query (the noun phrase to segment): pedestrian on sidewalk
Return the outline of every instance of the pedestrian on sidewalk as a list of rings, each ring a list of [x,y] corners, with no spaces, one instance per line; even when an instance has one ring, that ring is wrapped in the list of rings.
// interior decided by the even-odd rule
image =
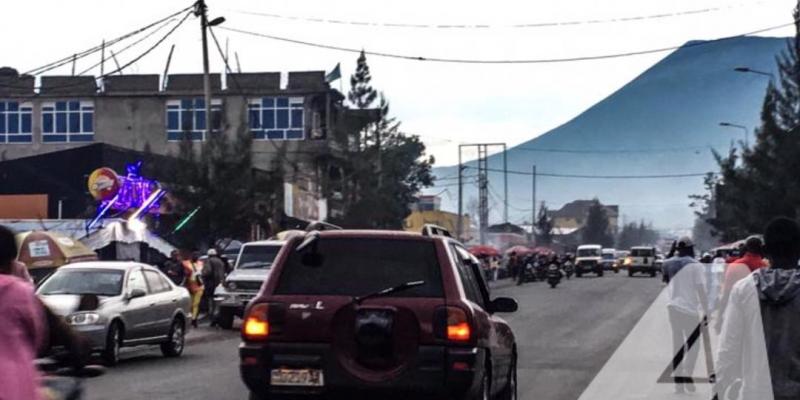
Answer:
[[[746,240],[744,248],[744,255],[734,261],[725,268],[720,305],[720,315],[717,319],[716,328],[719,333],[723,322],[724,313],[730,297],[730,293],[735,284],[745,278],[753,272],[767,266],[767,261],[763,258],[764,252],[762,239],[756,236],[751,236]]]
[[[684,237],[675,242],[675,255],[664,262],[664,269],[668,279],[668,301],[667,308],[672,334],[674,356],[682,352],[683,356],[681,360],[676,358],[673,362],[673,371],[671,375],[675,378],[675,393],[694,392],[696,388],[692,379],[695,364],[699,354],[699,341],[692,346],[688,344],[689,338],[700,325],[701,319],[707,312],[704,276],[703,266],[696,261],[694,253],[694,246],[690,238]]]
[[[716,362],[718,382],[716,389],[721,398],[732,398],[732,391],[741,391],[739,398],[787,400],[800,398],[800,329],[800,272],[797,267],[800,256],[800,227],[794,220],[787,218],[777,218],[766,225],[764,237],[764,251],[771,262],[768,268],[759,268],[733,286],[725,313]]]
[[[208,316],[212,326],[216,326],[216,309],[213,297],[214,292],[217,286],[223,282],[226,274],[226,269],[225,262],[220,258],[216,249],[210,248],[207,252],[208,257],[202,267],[202,273],[205,289],[204,297],[207,308]]]
[[[196,257],[189,253],[184,253],[182,264],[186,278],[185,281],[185,285],[191,296],[191,307],[192,319],[191,323],[193,327],[197,328],[197,323],[199,316],[199,308],[202,297],[203,296],[204,288],[201,276],[202,272],[201,268],[197,262]]]

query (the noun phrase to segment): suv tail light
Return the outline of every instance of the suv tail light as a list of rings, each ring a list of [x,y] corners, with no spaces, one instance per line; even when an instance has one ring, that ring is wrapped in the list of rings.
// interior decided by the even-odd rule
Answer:
[[[242,327],[242,335],[245,341],[262,341],[266,340],[270,332],[270,326],[268,318],[268,313],[269,305],[266,303],[259,303],[252,306],[245,317]]]
[[[450,341],[464,343],[469,342],[472,338],[472,327],[466,313],[463,309],[456,307],[443,307],[436,310],[435,320],[436,322],[435,330],[437,337]]]

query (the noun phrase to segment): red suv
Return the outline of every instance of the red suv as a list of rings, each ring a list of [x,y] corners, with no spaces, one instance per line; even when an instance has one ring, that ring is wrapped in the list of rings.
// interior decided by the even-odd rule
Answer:
[[[509,298],[490,299],[488,289],[475,258],[459,243],[436,229],[426,229],[424,234],[390,231],[363,231],[347,230],[311,232],[293,238],[281,250],[259,294],[247,307],[240,348],[241,374],[254,399],[318,396],[329,398],[397,398],[516,399],[516,347],[514,335],[507,323],[495,314],[516,311],[517,302]]]

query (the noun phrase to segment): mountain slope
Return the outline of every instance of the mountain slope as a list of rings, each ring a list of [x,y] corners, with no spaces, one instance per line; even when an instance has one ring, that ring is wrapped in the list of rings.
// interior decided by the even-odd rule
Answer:
[[[774,73],[776,55],[787,46],[785,38],[745,37],[715,42],[691,42],[673,53],[609,96],[566,123],[534,139],[509,149],[508,168],[512,171],[529,171],[534,163],[539,173],[569,175],[650,175],[698,173],[717,170],[710,148],[726,153],[735,139],[737,143],[744,138],[742,130],[718,126],[723,121],[744,125],[751,129],[749,140],[753,142],[752,128],[757,127],[767,76],[733,72],[734,67],[743,66]],[[543,176],[538,176],[537,201],[545,200],[551,209],[575,199],[597,197],[606,204],[619,204],[621,214],[629,220],[642,218],[653,221],[657,227],[672,229],[689,228],[693,220],[687,195],[702,192],[702,177],[658,179],[592,179]],[[531,197],[531,176],[509,175],[510,220],[515,223],[530,219]],[[499,220],[502,216],[503,174],[493,172],[489,178],[494,191],[492,220]],[[454,179],[442,179],[438,187],[426,191],[432,194],[446,189],[454,195],[443,198],[443,208],[455,210],[457,198]],[[464,196],[465,212],[470,199],[478,196],[473,180],[468,178]],[[437,177],[451,178],[457,174],[456,166],[436,168]],[[502,169],[502,155],[494,155],[489,159],[490,169]],[[464,176],[475,175],[475,162],[470,162]]]

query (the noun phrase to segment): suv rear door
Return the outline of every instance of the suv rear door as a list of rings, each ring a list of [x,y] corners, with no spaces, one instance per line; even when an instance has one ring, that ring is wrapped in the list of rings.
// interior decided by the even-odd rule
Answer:
[[[280,258],[267,285],[267,299],[272,305],[269,310],[274,330],[270,334],[270,342],[328,343],[350,373],[367,380],[374,379],[380,371],[359,363],[357,354],[361,349],[357,335],[357,321],[369,313],[379,314],[391,321],[391,332],[398,362],[410,362],[416,355],[420,345],[436,343],[433,330],[435,309],[445,304],[442,273],[435,241],[427,238],[404,238],[324,237],[302,251],[295,251],[298,241],[290,242],[286,256]],[[387,296],[368,299],[359,305],[355,304],[354,298],[412,281],[425,281],[423,285]]]
[[[632,264],[635,266],[639,266],[650,267],[654,266],[656,254],[655,253],[655,249],[651,248],[634,248],[631,250]]]

